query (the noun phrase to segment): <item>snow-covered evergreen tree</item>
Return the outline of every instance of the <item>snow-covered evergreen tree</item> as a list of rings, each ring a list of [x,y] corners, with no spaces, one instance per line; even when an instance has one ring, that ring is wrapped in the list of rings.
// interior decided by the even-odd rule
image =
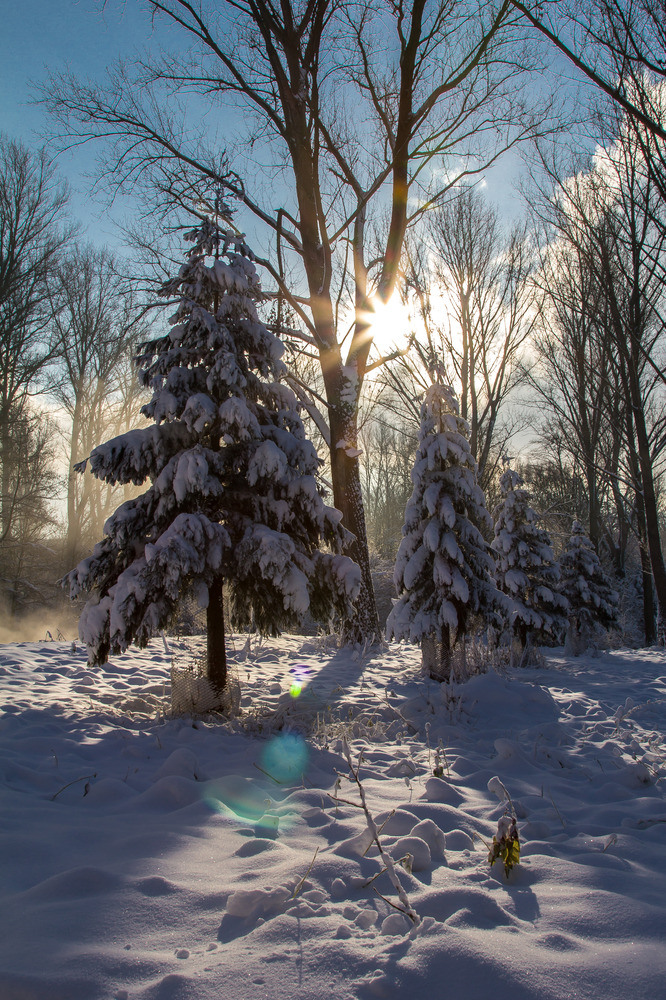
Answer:
[[[445,681],[450,675],[452,646],[465,635],[470,615],[479,614],[492,618],[503,600],[494,583],[492,555],[482,533],[491,524],[483,493],[477,482],[477,466],[468,441],[468,425],[459,415],[458,403],[452,388],[434,383],[427,391],[421,410],[419,441],[412,473],[413,491],[407,506],[394,574],[394,582],[399,596],[387,622],[387,637],[422,642],[424,653],[434,638],[440,649],[439,662],[430,666],[431,676]]]
[[[519,641],[523,650],[530,640],[554,636],[566,625],[567,600],[559,592],[559,569],[554,557],[550,538],[547,531],[539,526],[539,516],[530,505],[528,492],[522,488],[523,480],[517,472],[508,468],[501,475],[500,484],[504,499],[495,512],[495,526],[492,546],[496,559],[496,578],[499,588],[513,600],[510,621],[514,635]]]
[[[579,655],[593,638],[595,627],[612,628],[617,626],[619,598],[604,570],[592,543],[580,522],[574,520],[572,527],[572,533],[566,548],[560,558],[560,591],[567,599],[569,603],[567,638],[567,650],[575,655]]]
[[[152,483],[142,495],[121,505],[108,520],[93,553],[64,578],[73,598],[83,591],[91,593],[80,619],[79,634],[88,647],[90,663],[101,663],[133,642],[141,646],[174,618],[182,598],[193,595],[207,610],[207,673],[213,687],[221,692],[226,682],[225,630],[222,587],[229,589],[232,626],[253,625],[265,634],[296,625],[307,611],[324,621],[334,612],[347,613],[361,582],[358,567],[340,552],[346,536],[339,511],[325,505],[317,478],[319,459],[305,432],[294,393],[284,384],[283,345],[259,319],[256,305],[263,298],[251,252],[236,234],[209,220],[185,236],[193,245],[178,276],[164,284],[162,295],[180,300],[169,333],[144,345],[138,360],[139,377],[153,395],[141,412],[155,423],[120,436],[94,449],[89,460],[92,472],[107,483]]]

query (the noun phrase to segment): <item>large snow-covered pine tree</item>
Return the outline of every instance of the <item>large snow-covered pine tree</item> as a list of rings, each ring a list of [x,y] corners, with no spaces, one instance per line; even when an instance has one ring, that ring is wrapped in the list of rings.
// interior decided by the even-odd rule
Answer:
[[[530,505],[528,492],[522,488],[523,480],[517,472],[507,467],[499,480],[504,499],[495,512],[495,526],[492,546],[496,559],[496,577],[499,588],[514,601],[510,619],[513,633],[523,650],[531,640],[555,635],[566,625],[567,600],[559,592],[559,568],[554,558],[550,536],[539,524],[540,517]]]
[[[491,524],[483,493],[477,482],[477,465],[469,445],[467,423],[459,415],[458,402],[452,388],[439,384],[428,387],[421,409],[419,441],[412,473],[413,491],[407,507],[394,573],[394,581],[399,597],[388,618],[387,636],[421,642],[426,665],[435,679],[449,680],[452,648],[465,634],[470,614],[480,614],[491,620],[504,600],[494,584],[492,554],[481,530],[489,530]],[[438,662],[430,664],[426,653],[434,641],[439,651]]]
[[[572,525],[571,536],[566,547],[559,560],[560,574],[560,591],[569,601],[567,640],[568,651],[578,656],[593,638],[595,627],[614,628],[617,624],[619,595],[614,591],[591,541],[580,522],[575,520]]]
[[[316,619],[327,620],[334,612],[347,613],[361,583],[357,565],[340,553],[346,537],[339,512],[324,503],[317,475],[320,463],[312,443],[306,437],[295,396],[280,380],[285,373],[282,343],[258,318],[257,304],[263,296],[251,252],[239,237],[210,219],[185,236],[193,244],[178,275],[164,285],[162,295],[179,302],[169,333],[143,345],[138,361],[139,379],[153,394],[141,412],[155,423],[129,432],[95,448],[89,459],[91,471],[108,483],[151,483],[142,495],[121,505],[105,524],[104,536],[92,553],[64,578],[72,597],[90,592],[78,626],[92,664],[101,663],[133,642],[141,646],[172,621],[183,598],[192,595],[207,609],[207,674],[212,686],[220,692],[226,684],[225,626],[223,608],[223,587],[231,600],[231,625],[272,633],[297,624],[308,609]]]

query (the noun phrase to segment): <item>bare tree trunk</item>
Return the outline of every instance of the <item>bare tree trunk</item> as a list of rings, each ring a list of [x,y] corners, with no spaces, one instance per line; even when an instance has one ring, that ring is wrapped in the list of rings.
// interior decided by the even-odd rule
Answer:
[[[628,439],[634,436],[645,523],[645,534],[651,566],[658,611],[657,640],[662,645],[666,644],[666,567],[661,546],[659,516],[652,457],[641,378],[641,372],[644,365],[644,346],[640,338],[646,329],[642,297],[645,292],[641,271],[643,248],[632,225],[627,241],[631,254],[627,277],[630,282],[629,309],[628,321],[624,323],[617,297],[613,270],[607,248],[602,246],[601,273],[607,284],[608,297],[616,350],[619,358],[619,375],[628,409]]]
[[[585,471],[585,477],[588,495],[589,537],[598,553],[602,533],[599,498],[598,491],[598,474],[594,463],[589,454],[586,453],[583,458]]]
[[[0,429],[0,443],[2,467],[0,512],[0,540],[4,541],[11,531],[11,503],[10,499],[12,488],[11,447],[10,430],[6,419],[3,419]]]
[[[638,452],[643,490],[643,503],[645,522],[645,530],[654,586],[656,592],[658,613],[658,625],[657,638],[660,644],[666,644],[666,570],[661,546],[658,509],[648,437],[642,407],[637,413],[632,406],[638,447]]]
[[[227,681],[227,669],[223,596],[223,581],[222,577],[217,577],[209,588],[209,598],[206,617],[207,623],[207,641],[206,674],[208,681],[216,692],[221,695],[225,688]]]
[[[646,646],[654,645],[657,640],[657,631],[655,625],[655,607],[652,572],[649,555],[642,541],[640,547],[640,553],[642,577],[643,603],[644,637]]]
[[[452,658],[450,626],[442,625],[438,639],[435,632],[422,638],[422,652],[423,664],[431,679],[441,683],[447,683],[451,680]]]
[[[80,513],[77,502],[77,491],[78,475],[74,468],[75,463],[81,458],[79,454],[79,443],[81,431],[81,408],[78,393],[72,416],[72,423],[70,435],[70,443],[69,466],[67,482],[67,531],[65,555],[68,566],[74,566],[78,559],[81,539],[80,522]]]
[[[357,444],[357,411],[340,414],[340,407],[332,407],[330,411],[331,443],[331,473],[334,505],[343,513],[342,524],[354,535],[353,539],[346,549],[346,554],[358,564],[361,570],[362,587],[356,603],[354,617],[343,623],[342,635],[345,642],[377,641],[380,637],[380,629],[370,565],[367,536],[358,457],[353,455]],[[345,446],[335,446],[344,441]]]
[[[629,410],[627,414],[628,436],[628,447],[632,477],[635,482],[635,495],[637,528],[641,566],[642,584],[644,636],[646,645],[654,645],[657,640],[653,574],[647,538],[647,529],[644,498],[641,482],[639,459],[631,432],[633,427]]]

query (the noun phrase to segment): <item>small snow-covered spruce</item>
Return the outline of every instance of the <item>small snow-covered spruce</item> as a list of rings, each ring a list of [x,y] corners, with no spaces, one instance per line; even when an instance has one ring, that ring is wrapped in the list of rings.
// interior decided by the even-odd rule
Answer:
[[[235,233],[208,219],[185,237],[193,245],[179,274],[164,285],[161,295],[179,301],[169,333],[143,345],[137,362],[140,380],[153,394],[141,412],[155,424],[122,435],[94,449],[89,460],[92,473],[108,483],[152,483],[142,495],[121,505],[106,523],[102,542],[63,580],[73,598],[84,591],[91,594],[81,616],[79,630],[94,665],[134,643],[143,646],[174,619],[183,597],[194,596],[207,611],[207,677],[219,693],[227,682],[223,588],[229,588],[232,626],[253,625],[265,635],[296,625],[308,610],[320,621],[348,611],[361,581],[358,567],[340,553],[346,538],[339,512],[325,505],[316,476],[320,463],[313,445],[306,436],[294,394],[284,383],[283,345],[258,318],[257,304],[263,298],[251,252]]]
[[[469,445],[467,423],[459,415],[458,403],[452,388],[439,384],[428,387],[421,409],[419,442],[412,472],[413,492],[407,505],[394,574],[394,581],[399,597],[388,618],[387,637],[421,642],[425,666],[435,680],[448,681],[451,671],[452,646],[464,638],[471,615],[480,615],[489,620],[497,620],[497,611],[508,604],[494,583],[492,553],[482,534],[491,524],[483,493],[477,482],[477,465]],[[431,659],[432,648],[439,652]]]
[[[504,499],[495,512],[495,526],[492,546],[496,559],[496,577],[499,588],[514,600],[510,620],[513,633],[523,651],[533,640],[555,635],[565,626],[568,602],[559,592],[559,568],[554,559],[550,538],[547,531],[539,526],[539,516],[530,505],[528,492],[522,488],[523,480],[517,472],[507,468],[499,480]]]
[[[596,626],[607,628],[617,628],[619,597],[612,587],[592,543],[580,522],[574,520],[570,539],[560,558],[560,591],[569,601],[567,637],[567,651],[574,655],[579,655],[593,638]]]

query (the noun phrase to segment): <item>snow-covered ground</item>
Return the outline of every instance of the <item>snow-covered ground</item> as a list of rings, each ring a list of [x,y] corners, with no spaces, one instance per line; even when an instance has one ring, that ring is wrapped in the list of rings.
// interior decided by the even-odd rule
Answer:
[[[430,997],[475,1000],[656,1000],[666,996],[666,747],[666,657],[660,651],[616,652],[570,660],[551,652],[543,668],[480,676],[451,692],[421,677],[417,651],[396,645],[364,657],[310,640],[287,636],[236,655],[244,713],[231,724],[168,717],[169,659],[162,643],[112,660],[102,671],[89,671],[83,649],[56,642],[0,646],[0,847],[3,871],[0,911],[0,999],[11,1000],[216,1000]],[[345,735],[360,766],[360,779],[386,848],[397,858],[413,854],[413,872],[397,871],[420,923],[414,926],[388,903],[399,903],[386,873],[364,885],[380,868],[361,810],[334,799],[359,800],[341,752]],[[507,878],[501,865],[487,866],[488,845],[506,808],[502,784],[512,799],[522,843],[522,862]]]

